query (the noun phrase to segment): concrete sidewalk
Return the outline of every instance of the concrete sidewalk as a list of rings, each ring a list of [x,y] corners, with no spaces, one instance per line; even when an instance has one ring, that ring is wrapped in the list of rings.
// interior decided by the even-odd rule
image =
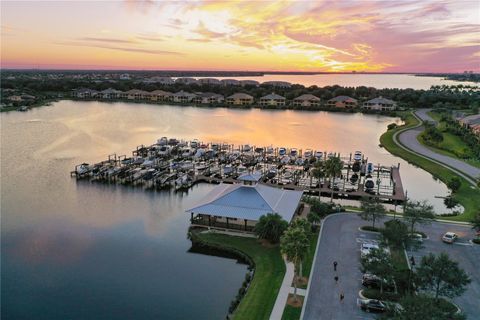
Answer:
[[[294,267],[293,263],[285,261],[286,266],[286,270],[284,278],[275,303],[274,307],[270,316],[270,320],[281,320],[285,306],[287,302],[294,276]]]

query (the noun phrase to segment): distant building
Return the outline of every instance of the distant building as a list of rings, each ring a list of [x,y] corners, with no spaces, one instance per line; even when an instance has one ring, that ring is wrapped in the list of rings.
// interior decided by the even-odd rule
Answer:
[[[209,104],[222,103],[224,100],[224,96],[220,94],[209,92],[205,92],[207,93],[196,93],[195,99],[194,97],[192,102],[196,103],[203,104]]]
[[[202,78],[197,80],[198,83],[204,85],[220,85],[221,83],[221,81],[217,79],[213,78]]]
[[[296,106],[306,107],[319,106],[320,104],[321,99],[311,94],[304,94],[298,97],[293,100],[293,105]]]
[[[336,97],[331,99],[327,101],[327,106],[331,107],[344,108],[356,108],[358,105],[358,101],[355,99],[348,96],[338,96]]]
[[[254,80],[241,80],[239,81],[241,86],[257,86],[255,87],[259,86],[259,82]]]
[[[141,82],[146,83],[152,83],[150,84],[157,83],[163,85],[173,85],[175,82],[172,78],[168,77],[162,77],[156,76],[146,79],[145,79]]]
[[[262,106],[285,106],[286,100],[285,98],[281,96],[274,93],[271,93],[271,94],[264,96],[260,98],[259,103]]]
[[[175,79],[175,83],[185,84],[189,85],[187,84],[193,84],[197,83],[197,80],[193,78],[183,77],[181,78],[179,78]]]
[[[254,102],[254,98],[251,96],[247,94],[243,93],[236,93],[226,98],[226,103],[230,105],[250,105]]]
[[[119,77],[120,80],[129,80],[131,79],[129,74],[125,73],[126,74],[121,74]]]
[[[289,88],[291,87],[291,83],[283,81],[266,81],[268,82],[263,82],[262,85],[266,85],[275,87],[280,88]]]
[[[82,88],[83,89],[77,89],[72,91],[72,97],[82,99],[87,99],[96,97],[98,93],[99,92],[95,90]]]
[[[146,91],[135,89],[133,89],[126,92],[127,96],[126,98],[130,100],[146,100],[150,98],[150,93]]]
[[[458,119],[458,120],[460,124],[466,127],[469,127],[476,135],[480,136],[480,114],[476,114],[468,116]]]
[[[388,111],[395,110],[397,105],[395,104],[397,103],[389,99],[384,98],[380,96],[380,97],[375,98],[368,101],[363,104],[364,109],[377,110]]]
[[[173,94],[170,92],[165,91],[161,90],[157,90],[150,92],[150,99],[153,101],[169,101],[173,98]]]
[[[235,79],[222,79],[221,82],[222,85],[227,86],[240,86],[240,81],[239,81]]]
[[[18,95],[11,95],[13,96],[9,96],[7,99],[14,102],[19,102],[23,101],[22,97]]]
[[[173,94],[172,93],[173,101],[176,102],[181,103],[185,103],[192,102],[196,95],[192,93],[186,92],[182,90]]]
[[[121,91],[110,88],[99,92],[97,95],[97,97],[105,99],[115,99],[120,98],[120,94],[123,92]]]

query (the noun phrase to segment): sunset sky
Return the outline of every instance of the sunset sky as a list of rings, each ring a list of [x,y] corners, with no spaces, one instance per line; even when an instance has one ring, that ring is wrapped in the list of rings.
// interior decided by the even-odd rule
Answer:
[[[480,1],[453,1],[307,1],[303,2],[281,1],[270,2],[262,1],[225,2],[217,1],[162,2],[146,1],[1,1],[1,68],[107,69],[121,69],[283,71],[354,71],[403,72],[462,72],[466,70],[480,71]]]

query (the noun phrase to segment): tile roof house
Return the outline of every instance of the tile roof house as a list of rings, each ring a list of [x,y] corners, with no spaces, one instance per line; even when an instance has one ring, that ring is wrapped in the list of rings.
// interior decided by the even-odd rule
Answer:
[[[293,100],[293,105],[296,106],[308,107],[315,106],[319,106],[321,99],[311,94],[304,94],[298,97]]]
[[[260,98],[259,103],[262,106],[285,106],[286,101],[285,97],[283,97],[274,93],[271,93],[271,94],[264,96]]]
[[[254,98],[251,96],[247,94],[243,93],[236,93],[232,95],[227,97],[226,99],[226,103],[232,105],[249,105],[253,103],[254,102]]]
[[[380,97],[375,98],[368,101],[363,104],[363,108],[373,110],[381,110],[385,111],[390,110],[395,110],[396,108],[396,102],[392,100],[384,98],[380,96]]]
[[[338,96],[336,97],[331,99],[327,101],[327,106],[331,107],[344,108],[353,108],[357,107],[358,103],[359,102],[355,99],[348,96]]]

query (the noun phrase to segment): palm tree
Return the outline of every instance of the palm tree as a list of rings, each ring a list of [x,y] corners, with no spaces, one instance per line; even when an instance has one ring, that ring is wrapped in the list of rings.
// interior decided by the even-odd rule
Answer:
[[[281,251],[286,257],[287,261],[294,263],[294,301],[297,301],[297,288],[298,266],[301,265],[303,259],[306,253],[307,249],[309,245],[309,240],[303,227],[289,227],[285,232],[281,238],[280,243],[281,247]]]
[[[311,176],[315,177],[317,179],[318,183],[320,183],[320,179],[325,177],[325,171],[324,162],[320,161],[316,161],[314,165],[314,167],[312,171],[312,175]],[[320,187],[319,189],[319,199],[320,197]]]
[[[325,175],[329,176],[330,180],[331,196],[331,202],[333,202],[333,183],[335,178],[341,175],[341,172],[343,168],[343,163],[340,158],[341,157],[334,156],[336,157],[332,157],[325,161],[324,166]]]
[[[260,239],[264,239],[268,240],[273,243],[278,243],[282,235],[287,228],[288,224],[279,214],[275,213],[269,213],[269,214],[261,216],[258,222],[255,226],[254,231]]]

